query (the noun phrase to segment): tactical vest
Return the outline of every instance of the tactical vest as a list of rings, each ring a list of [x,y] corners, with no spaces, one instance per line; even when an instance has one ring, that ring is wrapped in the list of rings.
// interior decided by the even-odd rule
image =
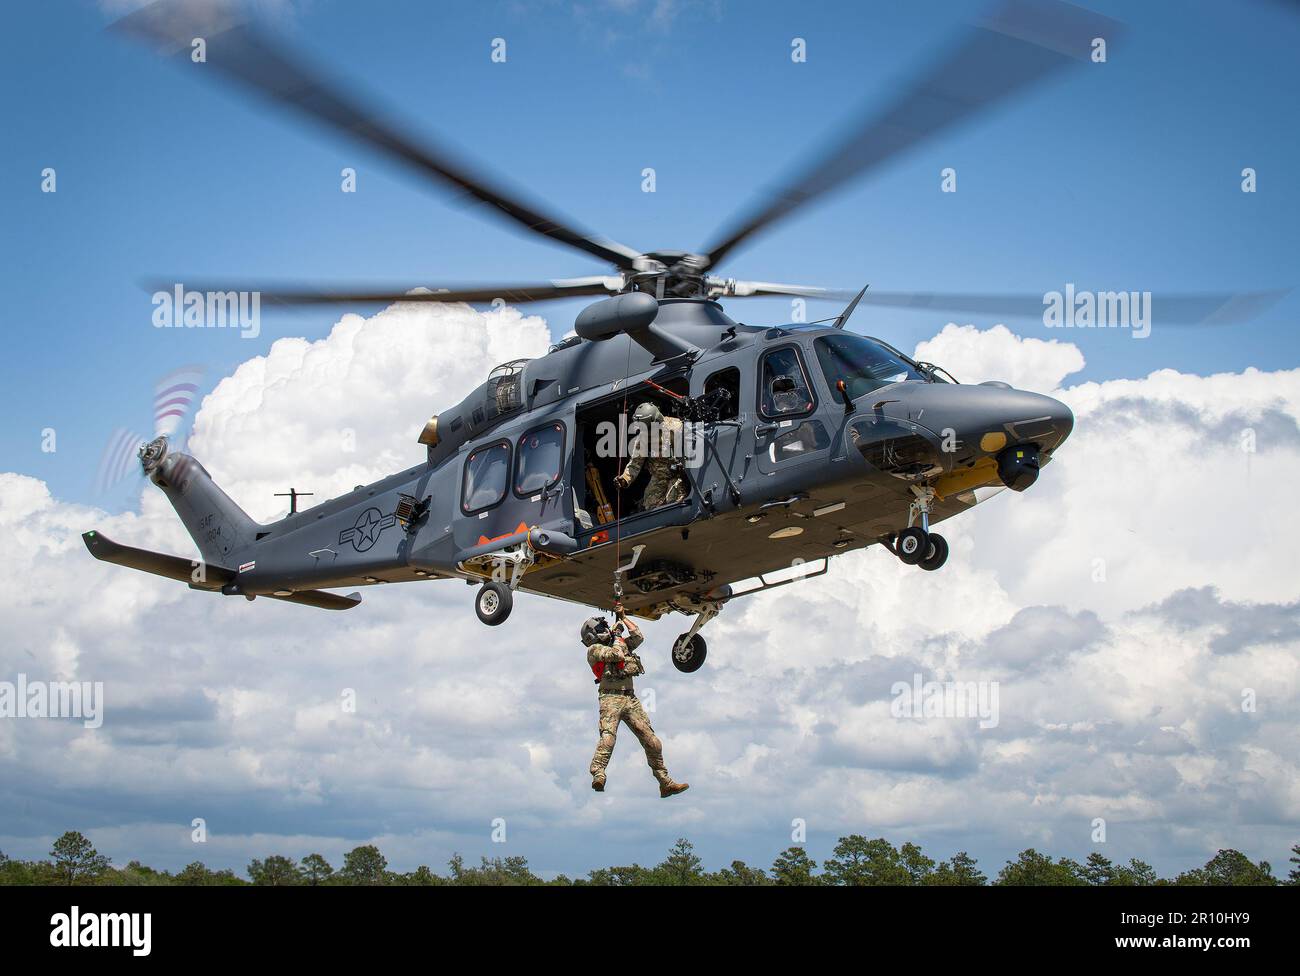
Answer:
[[[608,665],[603,661],[597,661],[590,664],[591,669],[595,677],[595,683],[598,684],[603,676]],[[619,673],[623,671],[624,667],[622,662],[617,662],[613,665]],[[621,639],[615,638],[617,643],[623,643]],[[613,644],[609,645],[601,645],[612,647],[616,645]],[[626,644],[623,649],[626,650]]]

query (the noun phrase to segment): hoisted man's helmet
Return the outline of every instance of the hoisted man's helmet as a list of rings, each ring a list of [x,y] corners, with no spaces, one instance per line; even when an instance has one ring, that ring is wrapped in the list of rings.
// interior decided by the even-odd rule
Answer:
[[[636,409],[633,416],[633,421],[641,423],[659,423],[663,421],[663,416],[659,408],[652,402],[647,401],[639,405]]]
[[[594,644],[607,642],[610,636],[610,629],[608,623],[604,617],[596,616],[587,619],[581,626],[580,635],[582,642],[586,647]]]

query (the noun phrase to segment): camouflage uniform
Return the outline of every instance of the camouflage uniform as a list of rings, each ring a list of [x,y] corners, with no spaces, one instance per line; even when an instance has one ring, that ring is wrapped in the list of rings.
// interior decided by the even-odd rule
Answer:
[[[612,755],[620,721],[625,723],[643,746],[649,768],[662,785],[673,782],[667,773],[662,754],[662,745],[634,691],[632,676],[644,673],[634,652],[644,639],[640,633],[632,633],[625,639],[615,636],[611,644],[591,644],[586,651],[589,665],[604,664],[604,671],[599,680],[599,741],[591,762],[590,771],[593,777],[603,775]]]
[[[649,436],[637,436],[632,439],[631,455],[620,477],[625,485],[631,485],[645,465],[649,472],[649,480],[642,497],[641,510],[648,510],[679,501],[686,495],[686,489],[680,473],[682,461],[677,452],[684,443],[683,420],[673,417],[664,417],[651,427]],[[647,443],[657,438],[657,450]]]

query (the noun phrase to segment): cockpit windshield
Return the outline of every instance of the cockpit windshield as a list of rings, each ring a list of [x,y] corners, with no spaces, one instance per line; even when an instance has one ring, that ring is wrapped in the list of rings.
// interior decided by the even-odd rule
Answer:
[[[820,364],[828,384],[840,402],[844,403],[844,394],[838,390],[838,381],[843,380],[849,400],[855,399],[888,384],[910,380],[925,380],[924,376],[894,352],[873,340],[851,333],[818,337],[814,342]]]

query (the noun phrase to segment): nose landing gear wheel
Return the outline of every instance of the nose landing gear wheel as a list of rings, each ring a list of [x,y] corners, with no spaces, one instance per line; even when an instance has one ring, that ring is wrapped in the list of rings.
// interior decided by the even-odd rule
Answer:
[[[935,571],[944,565],[949,553],[949,548],[945,539],[940,535],[932,533],[928,535],[929,544],[925,556],[917,564],[922,569],[928,571]]]
[[[672,653],[672,662],[676,669],[684,673],[692,673],[698,670],[704,663],[707,652],[707,645],[703,637],[697,633],[687,641],[683,640],[684,634],[674,643]]]
[[[899,533],[896,544],[896,554],[901,561],[909,565],[915,565],[919,563],[927,556],[929,546],[928,535],[921,527],[914,526],[904,529]]]
[[[486,582],[478,592],[475,602],[475,608],[478,618],[486,625],[495,626],[504,622],[510,614],[513,606],[513,593],[503,582]]]

